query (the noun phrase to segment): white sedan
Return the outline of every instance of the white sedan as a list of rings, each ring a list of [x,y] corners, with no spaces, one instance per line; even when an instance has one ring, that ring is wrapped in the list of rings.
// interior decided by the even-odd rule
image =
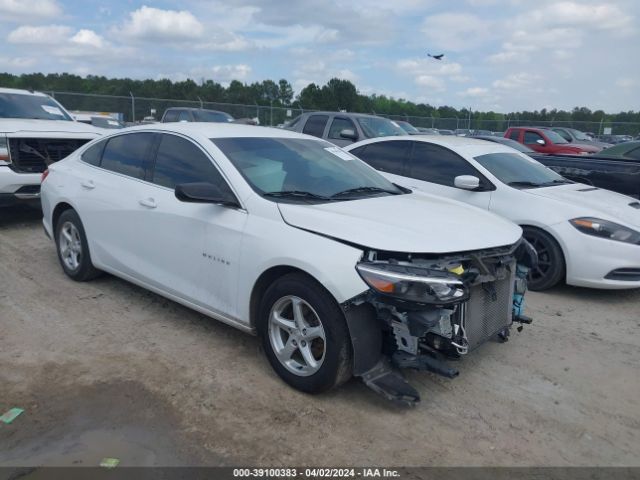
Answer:
[[[518,226],[493,214],[453,201],[413,192],[395,185],[361,161],[326,141],[289,131],[229,124],[173,123],[124,129],[89,144],[53,166],[43,175],[42,198],[45,231],[55,240],[62,269],[72,280],[87,281],[104,270],[245,331],[260,334],[270,364],[287,383],[306,392],[320,392],[345,382],[352,374],[362,377],[367,385],[391,399],[413,403],[419,396],[389,365],[425,369],[453,378],[458,373],[443,360],[462,355],[495,336],[507,337],[512,321],[528,322],[520,311],[527,265],[532,266],[535,256]],[[416,224],[419,215],[428,221]]]
[[[468,203],[501,215],[522,226],[525,238],[538,250],[539,266],[530,273],[529,285],[531,289],[541,290],[549,288],[564,280],[571,285],[609,289],[640,288],[640,201],[624,195],[567,180],[528,156],[509,147],[472,138],[414,137],[366,140],[345,148],[386,175],[392,181],[411,188]],[[473,234],[463,229],[461,235]]]

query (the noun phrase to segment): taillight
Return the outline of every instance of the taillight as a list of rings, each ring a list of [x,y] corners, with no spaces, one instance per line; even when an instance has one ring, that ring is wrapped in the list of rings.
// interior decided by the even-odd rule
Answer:
[[[11,163],[10,153],[7,136],[0,135],[0,165],[7,165]]]
[[[45,182],[44,181],[47,177],[49,173],[49,171],[47,168],[41,175],[41,183]]]

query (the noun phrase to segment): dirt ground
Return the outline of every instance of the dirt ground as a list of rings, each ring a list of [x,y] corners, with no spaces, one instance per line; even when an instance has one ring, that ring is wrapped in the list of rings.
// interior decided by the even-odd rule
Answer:
[[[387,466],[435,465],[640,466],[640,291],[596,291],[567,287],[528,295],[528,312],[536,320],[505,344],[489,343],[463,360],[458,379],[448,380],[426,373],[408,373],[409,380],[419,389],[423,402],[415,408],[395,408],[356,380],[327,395],[309,396],[290,389],[271,371],[257,339],[109,275],[82,285],[66,278],[58,264],[53,244],[44,235],[38,210],[0,211],[0,413],[14,406],[26,411],[9,425],[0,423],[0,466],[33,465],[96,465],[102,457],[118,457],[122,465],[372,465]]]

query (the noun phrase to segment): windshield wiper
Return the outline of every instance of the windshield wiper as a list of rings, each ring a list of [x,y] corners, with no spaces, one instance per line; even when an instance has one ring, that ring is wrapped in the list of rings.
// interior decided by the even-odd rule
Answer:
[[[507,184],[507,185],[517,187],[521,186],[524,187],[540,187],[544,185],[544,184],[528,181],[512,181]]]
[[[548,182],[546,182],[542,185],[552,185],[569,184],[576,183],[572,181],[567,179],[555,179],[555,180]]]
[[[360,187],[357,187],[338,192],[330,196],[330,198],[334,198],[343,196],[347,196],[352,194],[363,193],[386,193],[390,194],[395,195],[399,194],[399,192],[394,191],[377,187],[369,186],[364,186]]]
[[[263,193],[263,196],[278,198],[286,197],[295,198],[315,199],[325,201],[330,201],[332,198],[328,197],[312,193],[312,192],[296,190],[284,190],[282,191],[276,191]]]

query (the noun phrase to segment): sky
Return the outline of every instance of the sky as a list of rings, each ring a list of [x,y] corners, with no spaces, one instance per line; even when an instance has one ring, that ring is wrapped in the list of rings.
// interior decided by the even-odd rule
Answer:
[[[332,77],[352,80],[362,94],[379,94],[419,102],[502,112],[548,108],[569,109],[580,106],[614,112],[640,109],[640,0],[287,0],[184,0],[179,2],[158,0],[0,0],[0,70],[16,74],[29,72],[90,74],[120,77],[183,80],[190,77],[198,82],[208,78],[227,85],[233,78],[245,82],[285,78],[291,82],[296,92],[311,82],[323,84]],[[441,62],[428,57],[426,53],[445,54]]]

